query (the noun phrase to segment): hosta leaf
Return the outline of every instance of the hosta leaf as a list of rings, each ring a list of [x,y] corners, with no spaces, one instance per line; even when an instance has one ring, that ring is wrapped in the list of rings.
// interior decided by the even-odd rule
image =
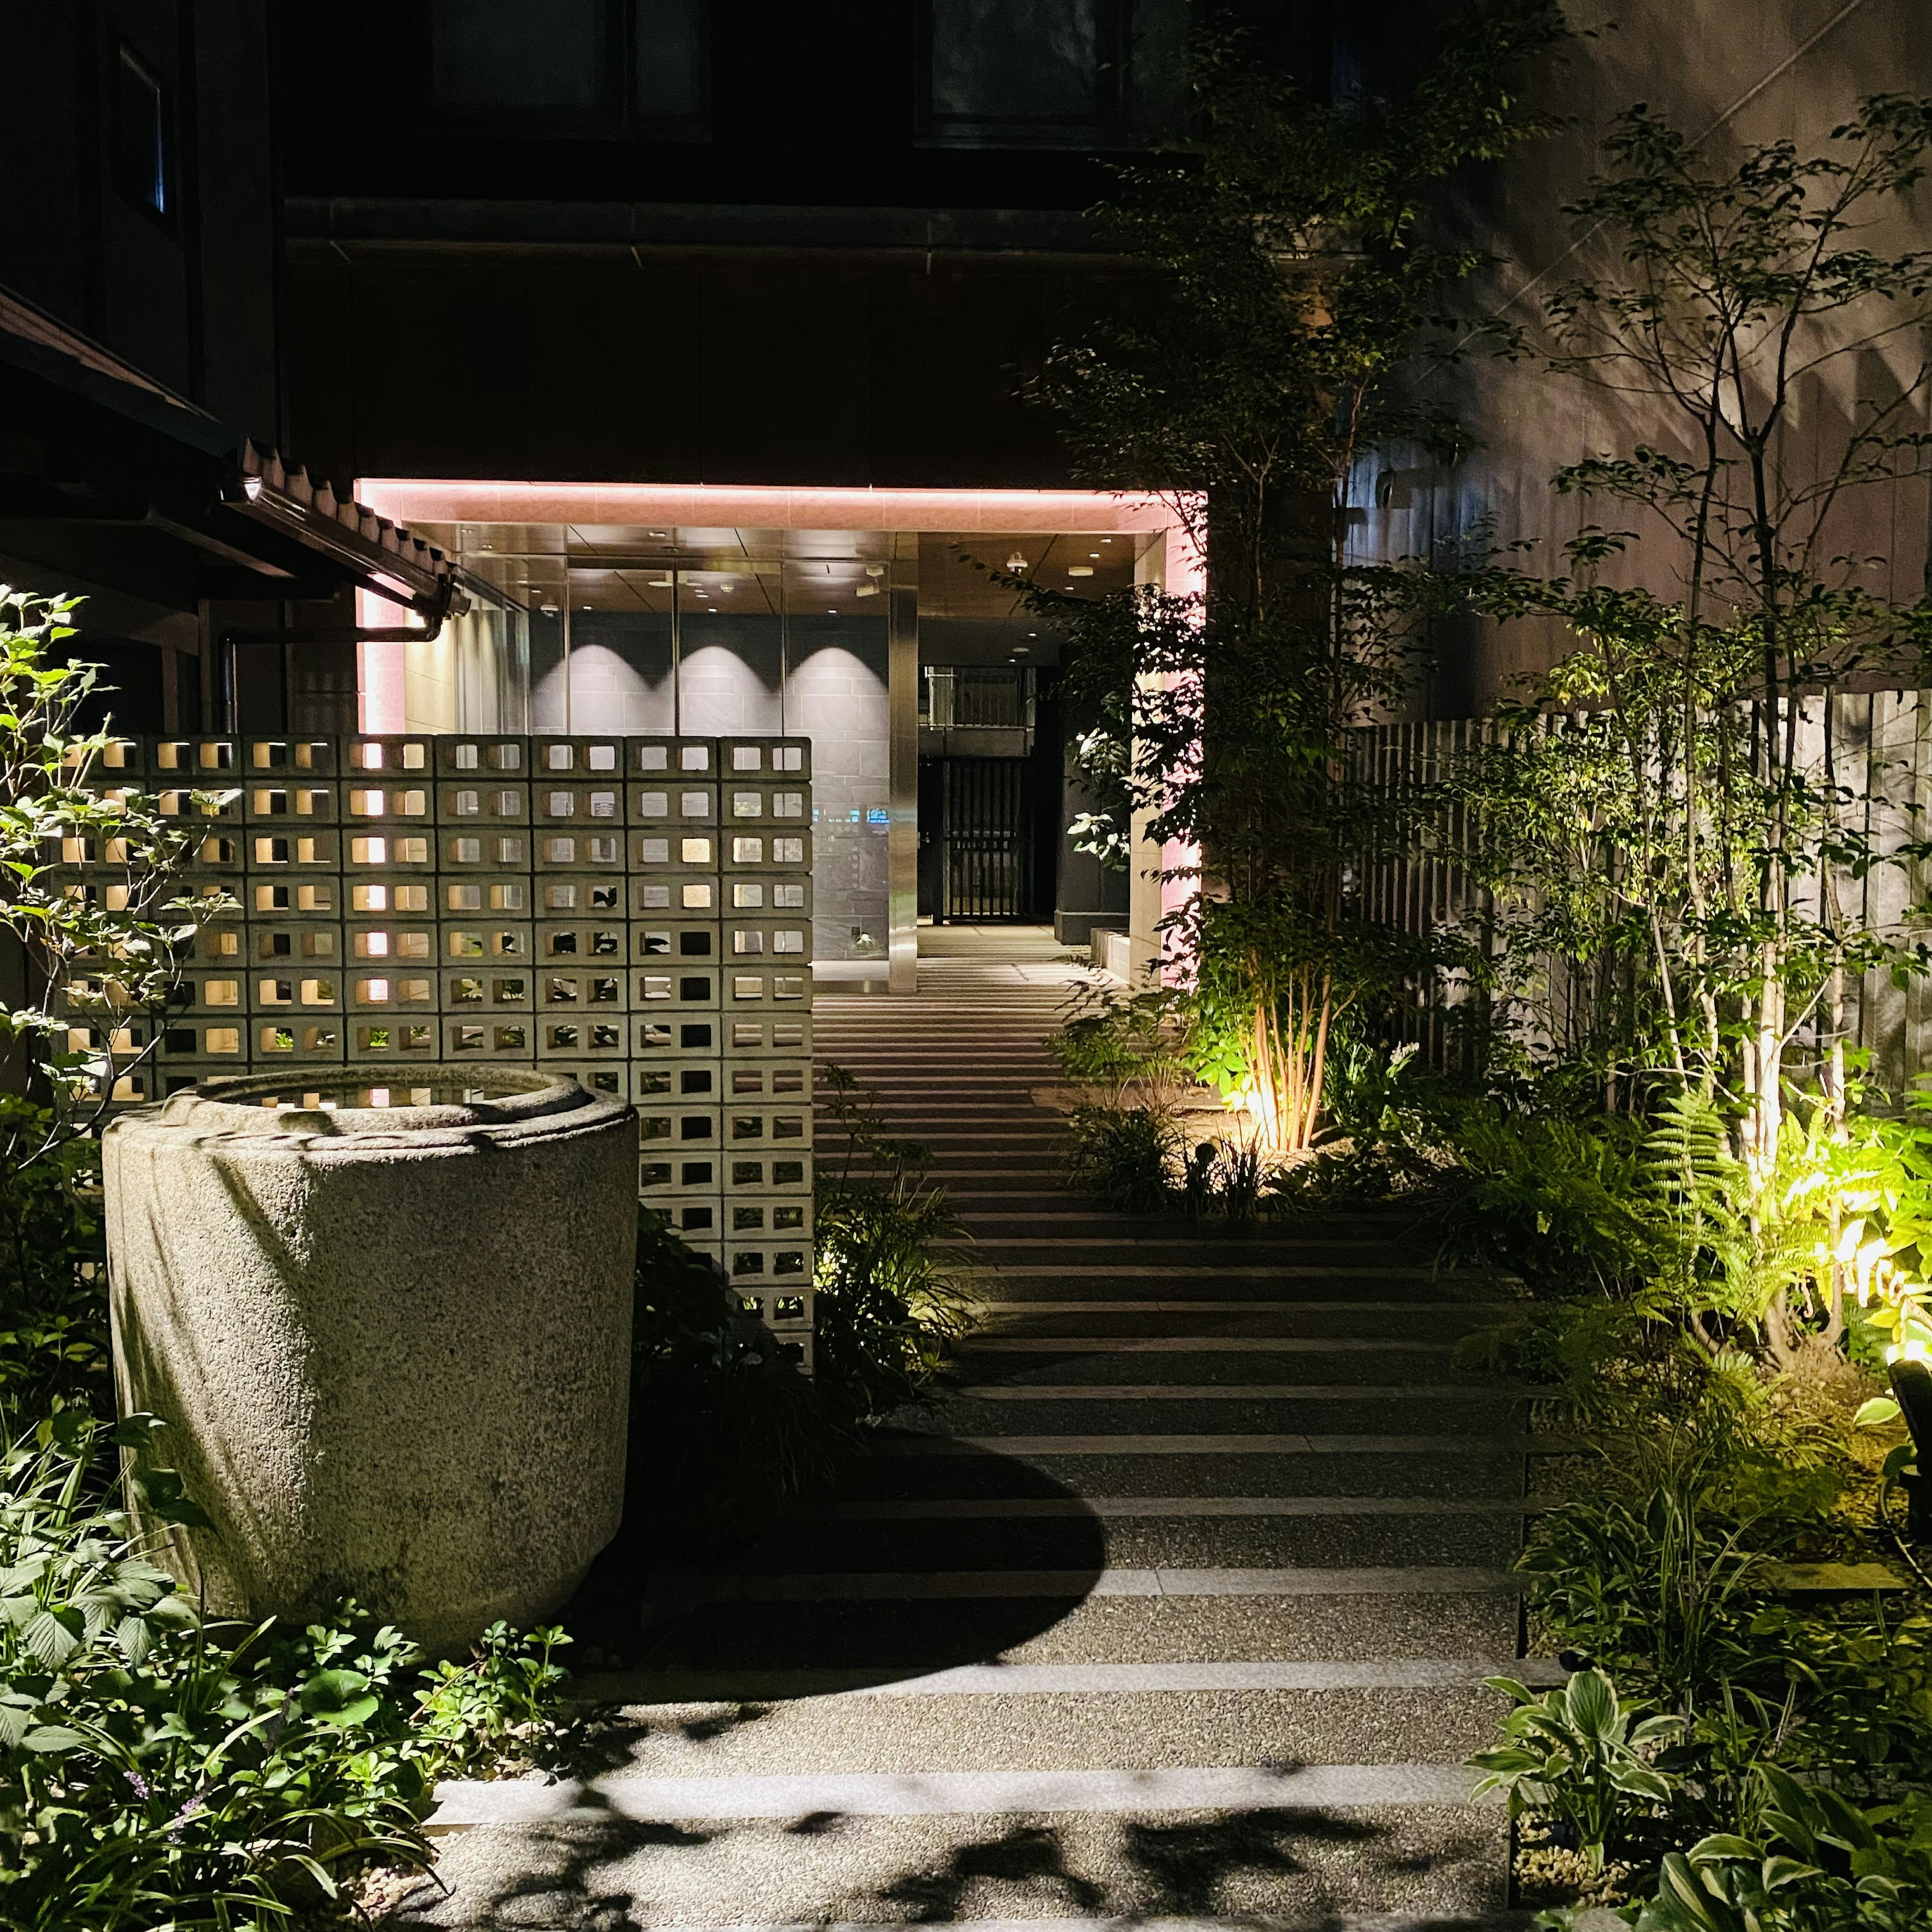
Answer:
[[[1564,1697],[1570,1721],[1586,1737],[1600,1738],[1616,1721],[1618,1700],[1609,1679],[1598,1670],[1580,1672],[1570,1679]]]
[[[1692,1846],[1688,1856],[1694,1862],[1728,1858],[1739,1858],[1755,1862],[1762,1857],[1762,1848],[1750,1840],[1734,1834],[1715,1833]]]
[[[1878,1426],[1893,1421],[1902,1413],[1897,1401],[1889,1396],[1875,1396],[1864,1402],[1855,1413],[1852,1420],[1854,1426]]]

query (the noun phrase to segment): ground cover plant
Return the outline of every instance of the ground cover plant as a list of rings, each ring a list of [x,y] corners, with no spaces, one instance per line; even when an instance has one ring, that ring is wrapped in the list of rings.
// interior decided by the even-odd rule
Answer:
[[[184,892],[178,874],[194,833],[151,796],[115,779],[110,731],[83,732],[76,719],[100,693],[96,668],[62,662],[73,602],[0,591],[0,921],[27,956],[28,997],[0,1017],[0,1043],[31,1092],[0,1096],[0,1927],[39,1932],[152,1932],[160,1927],[246,1931],[344,1918],[379,1874],[430,1862],[422,1826],[439,1778],[488,1775],[544,1757],[560,1724],[562,1630],[489,1630],[470,1658],[425,1661],[404,1636],[343,1601],[302,1628],[209,1620],[152,1557],[158,1527],[202,1519],[162,1456],[127,1493],[122,1452],[166,1436],[164,1418],[114,1415],[94,1130],[116,1081],[137,1067],[178,982],[176,962],[220,899]],[[61,870],[80,844],[124,868],[122,886],[97,898],[74,889]]]

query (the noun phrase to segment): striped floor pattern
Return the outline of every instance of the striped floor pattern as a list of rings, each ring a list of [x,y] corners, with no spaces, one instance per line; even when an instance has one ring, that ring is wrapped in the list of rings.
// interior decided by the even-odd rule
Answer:
[[[1036,942],[1012,959],[922,960],[918,997],[820,996],[816,1051],[874,1090],[893,1129],[925,1142],[969,1229],[984,1324],[964,1349],[958,1391],[940,1407],[896,1418],[840,1495],[719,1574],[656,1576],[638,1612],[656,1636],[647,1669],[591,1687],[626,1704],[608,1763],[569,1780],[446,1786],[437,1817],[450,1894],[413,1916],[449,1928],[890,1926],[956,1920],[980,1932],[1112,1924],[1381,1928],[1506,1922],[1504,1814],[1471,1802],[1464,1756],[1491,1739],[1498,1706],[1484,1675],[1551,1672],[1516,1660],[1519,1608],[1509,1570],[1520,1538],[1526,1444],[1511,1393],[1456,1372],[1452,1344],[1490,1315],[1388,1220],[1362,1215],[1276,1231],[1120,1217],[1066,1187],[1064,1122],[1032,1098],[1055,1076],[1040,1041],[1064,1015],[1076,974]]]

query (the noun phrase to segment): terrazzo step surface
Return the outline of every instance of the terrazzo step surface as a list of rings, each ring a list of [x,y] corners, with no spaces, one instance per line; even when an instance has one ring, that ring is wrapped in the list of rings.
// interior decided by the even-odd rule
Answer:
[[[960,1924],[982,1932],[1096,1932],[1124,1918],[1181,1932],[1240,1922],[1292,1932],[1401,1932],[1507,1922],[1505,1814],[1471,1798],[1465,1756],[1492,1740],[1501,1701],[1481,1682],[1498,1671],[1555,1682],[1550,1666],[1517,1661],[1526,1416],[1516,1392],[1456,1366],[1456,1341],[1508,1312],[1506,1292],[1437,1274],[1426,1233],[1373,1213],[1259,1228],[1115,1214],[1067,1186],[1066,1121],[1031,1098],[1062,1079],[1040,1040],[1070,1012],[1078,976],[1037,944],[1018,961],[923,962],[917,998],[821,992],[814,1011],[818,1063],[850,1068],[895,1133],[926,1142],[969,1235],[964,1260],[982,1310],[944,1401],[886,1419],[839,1489],[715,1570],[655,1573],[637,1588],[638,1661],[581,1684],[616,1712],[603,1756],[571,1779],[445,1786],[436,1820],[447,1897],[421,1888],[408,1916],[463,1932]],[[818,1146],[840,1144],[820,1094]]]

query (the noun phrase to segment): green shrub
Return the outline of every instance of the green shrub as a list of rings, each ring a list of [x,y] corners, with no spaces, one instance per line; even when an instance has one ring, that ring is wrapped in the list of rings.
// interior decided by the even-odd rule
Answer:
[[[932,1156],[922,1145],[886,1135],[874,1097],[862,1093],[848,1069],[820,1068],[826,1118],[844,1131],[843,1150],[821,1138],[814,1195],[817,1374],[824,1396],[842,1419],[861,1421],[932,1395],[956,1342],[970,1328],[976,1300],[960,1275],[959,1247],[967,1238],[943,1190],[923,1180]]]
[[[1645,1204],[1642,1123],[1610,1115],[1582,1122],[1552,1114],[1520,1115],[1486,1100],[1459,1108],[1446,1126],[1453,1163],[1443,1173],[1429,1216],[1444,1264],[1494,1268],[1514,1274],[1538,1294],[1628,1295],[1648,1279],[1658,1262],[1658,1235]]]
[[[562,1672],[551,1654],[566,1639],[553,1630],[520,1639],[500,1624],[485,1635],[473,1659],[422,1672],[416,1646],[347,1604],[306,1628],[204,1622],[167,1572],[152,1562],[130,1516],[104,1498],[116,1474],[116,1454],[160,1426],[152,1417],[130,1418],[111,1428],[68,1408],[0,1455],[0,1925],[34,1932],[148,1932],[155,1927],[244,1928],[282,1926],[340,1897],[344,1880],[365,1865],[425,1865],[430,1855],[420,1827],[440,1777],[484,1774],[533,1759],[556,1736]],[[142,1501],[147,1515],[194,1522],[200,1514],[164,1472],[150,1472]]]
[[[1076,1108],[1070,1124],[1073,1142],[1070,1171],[1076,1184],[1088,1187],[1109,1206],[1124,1212],[1143,1214],[1159,1212],[1169,1204],[1174,1190],[1172,1176],[1181,1162],[1181,1137],[1171,1114],[1150,1107],[1120,1108],[1088,1104]]]
[[[429,1789],[407,1734],[408,1696],[399,1682],[414,1653],[395,1631],[381,1630],[355,1654],[347,1634],[319,1626],[304,1634],[203,1624],[165,1571],[149,1562],[128,1516],[96,1499],[108,1478],[102,1461],[146,1432],[152,1418],[133,1418],[109,1431],[78,1410],[66,1410],[7,1452],[0,1473],[0,1764],[8,1796],[0,1818],[0,1924],[32,1928],[272,1924],[338,1890],[340,1873],[358,1862],[424,1862],[427,1850],[418,1828]],[[169,1514],[191,1518],[192,1508],[176,1499]]]
[[[1093,1010],[1078,1012],[1042,1042],[1064,1075],[1071,1081],[1109,1087],[1112,1106],[1124,1106],[1128,1090],[1137,1084],[1149,1089],[1192,1078],[1193,1063],[1189,1052],[1190,1005],[1187,995],[1172,990],[1156,989],[1130,995],[1090,994]]]
[[[1756,1772],[1758,1822],[1748,1835],[1731,1831],[1707,1836],[1684,1852],[1665,1855],[1654,1894],[1635,1918],[1640,1932],[1920,1932],[1932,1897],[1932,1806],[1918,1793],[1898,1804],[1863,1809],[1834,1791],[1806,1784],[1772,1765]]]
[[[15,1096],[0,1095],[0,1148],[54,1142],[41,1159],[23,1166],[0,1160],[0,1436],[7,1421],[46,1416],[59,1403],[82,1403],[104,1415],[112,1411],[104,1245],[94,1203],[99,1173],[99,1144],[86,1138],[58,1142],[52,1114]]]

